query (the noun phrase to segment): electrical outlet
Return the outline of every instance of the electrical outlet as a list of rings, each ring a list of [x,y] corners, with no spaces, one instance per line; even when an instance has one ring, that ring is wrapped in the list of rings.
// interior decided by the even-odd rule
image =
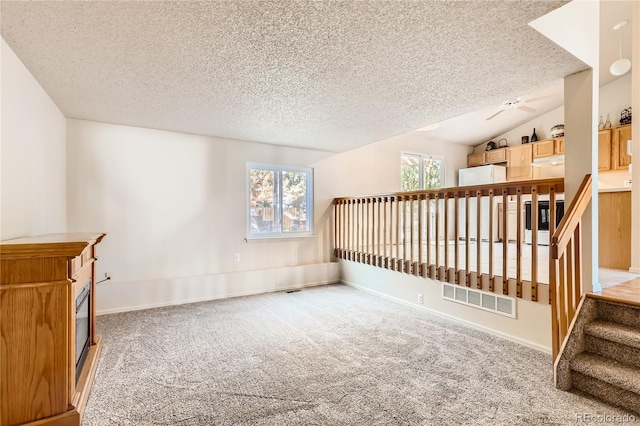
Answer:
[[[423,304],[423,295],[422,293],[418,293],[418,302],[421,304]]]
[[[234,261],[236,262],[240,262],[240,253],[235,253],[234,256]]]
[[[110,279],[110,272],[105,272],[104,275],[105,279]]]

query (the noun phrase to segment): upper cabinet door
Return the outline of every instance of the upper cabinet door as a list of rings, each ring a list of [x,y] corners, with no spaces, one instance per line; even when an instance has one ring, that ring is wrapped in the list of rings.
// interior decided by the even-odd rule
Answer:
[[[612,169],[615,170],[628,170],[628,167],[631,163],[631,156],[627,154],[627,141],[631,139],[631,125],[625,125],[627,126],[622,126],[612,129],[613,162]]]
[[[601,172],[609,171],[612,169],[611,138],[611,130],[609,129],[599,131],[598,136],[598,171]]]
[[[533,151],[533,159],[546,157],[554,155],[554,140],[547,140],[543,141],[532,143]]]
[[[532,179],[533,175],[532,168],[532,144],[524,144],[519,146],[509,147],[507,151],[507,180],[512,181]]]

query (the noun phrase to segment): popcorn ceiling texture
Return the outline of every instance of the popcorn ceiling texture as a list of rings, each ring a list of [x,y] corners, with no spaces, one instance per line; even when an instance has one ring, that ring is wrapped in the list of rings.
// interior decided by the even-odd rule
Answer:
[[[339,152],[406,132],[471,111],[500,104],[507,96],[529,92],[587,67],[530,27],[527,23],[563,5],[568,1],[436,1],[318,2],[314,1],[144,2],[27,2],[1,1],[2,36],[67,117]]]

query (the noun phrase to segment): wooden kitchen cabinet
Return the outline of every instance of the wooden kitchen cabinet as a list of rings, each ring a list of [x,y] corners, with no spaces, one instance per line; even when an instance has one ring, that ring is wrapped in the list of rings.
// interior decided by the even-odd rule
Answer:
[[[525,144],[507,148],[507,181],[514,181],[531,179],[533,178],[532,165],[532,152],[533,154],[532,144]]]
[[[598,168],[599,172],[619,171],[627,171],[630,163],[631,165],[631,157],[627,153],[626,141],[631,139],[631,125],[625,125],[599,131],[598,158]]]
[[[599,215],[600,219],[599,224],[599,266],[605,268],[628,270],[631,265],[631,191],[621,191],[619,192],[601,192],[599,195]]]
[[[533,156],[534,159],[539,158],[551,156],[555,154],[555,141],[552,139],[546,140],[532,143]]]
[[[565,150],[565,141],[564,137],[560,137],[562,138],[558,138],[554,139],[554,143],[555,147],[554,147],[556,155],[560,155],[564,154]]]
[[[492,164],[505,163],[507,160],[507,148],[501,148],[485,152],[485,164]]]
[[[604,172],[612,170],[611,141],[611,129],[606,129],[604,130],[600,130],[598,134],[598,172]]]
[[[467,166],[469,167],[480,166],[485,164],[485,153],[483,152],[481,153],[473,153],[468,155],[468,161]]]
[[[611,129],[611,136],[612,170],[618,171],[620,170],[627,171],[628,167],[631,163],[631,156],[627,154],[627,141],[631,139],[631,125],[624,125],[626,126],[621,126]]]

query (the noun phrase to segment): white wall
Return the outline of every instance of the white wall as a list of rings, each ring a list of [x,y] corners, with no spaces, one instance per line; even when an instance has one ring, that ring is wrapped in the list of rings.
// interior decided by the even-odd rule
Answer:
[[[0,43],[1,89],[0,174],[0,240],[38,234],[62,232],[66,232],[65,127],[65,118],[47,94],[3,39]]]
[[[331,155],[323,152],[272,146],[239,141],[69,119],[67,126],[68,231],[98,231],[108,233],[99,247],[98,277],[109,271],[113,280],[98,285],[97,312],[110,312],[283,289],[291,286],[315,285],[338,280],[339,274],[335,263],[330,266],[332,243],[331,219],[332,181],[315,172],[316,197],[315,202],[316,237],[246,242],[246,162],[252,162],[304,166],[309,166]],[[311,269],[301,272],[296,266],[327,264],[324,270]],[[240,253],[240,262],[234,262],[234,253]]]

